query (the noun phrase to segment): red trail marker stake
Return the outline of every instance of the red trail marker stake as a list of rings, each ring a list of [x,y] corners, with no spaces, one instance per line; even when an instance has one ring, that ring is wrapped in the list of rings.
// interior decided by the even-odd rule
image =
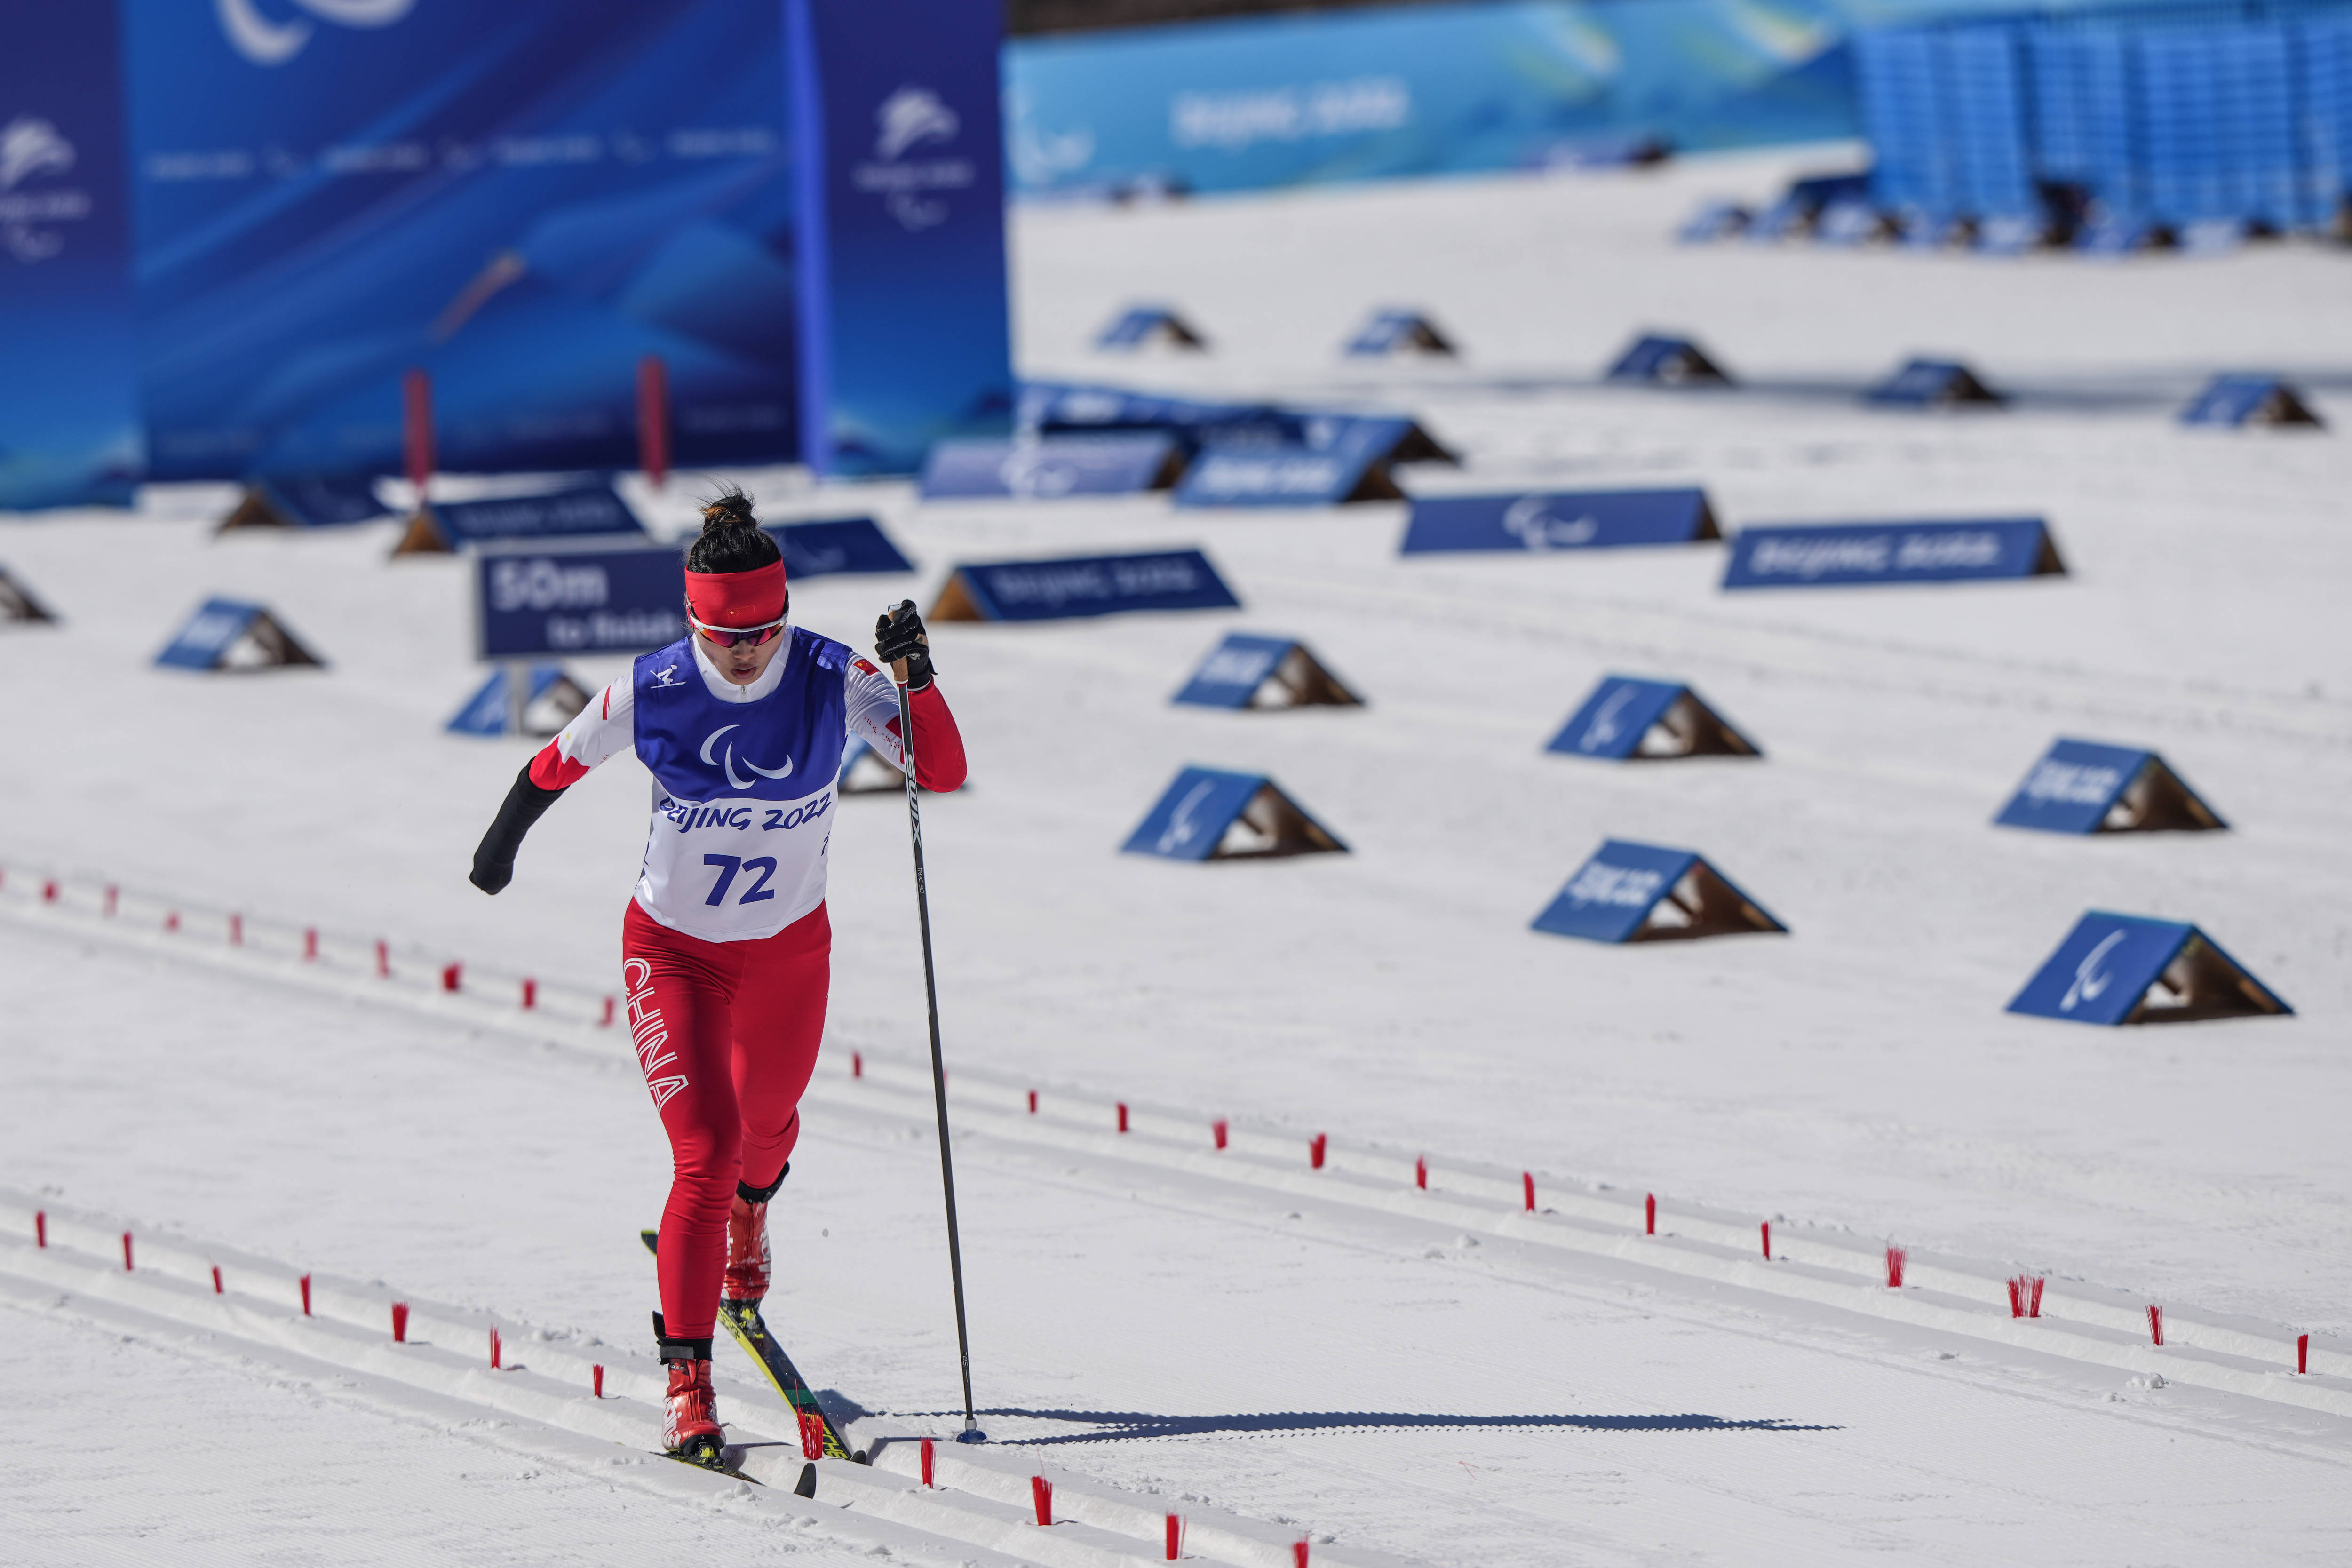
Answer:
[[[1654,1236],[1656,1226],[1656,1201],[1654,1194],[1645,1195],[1644,1210],[1645,1217],[1645,1234]]]
[[[922,1438],[919,1444],[919,1465],[921,1484],[927,1489],[934,1488],[934,1469],[935,1458],[933,1439]]]
[[[1531,1173],[1523,1173],[1523,1201],[1525,1212],[1536,1212],[1536,1194],[1534,1179]]]
[[[1212,1130],[1214,1148],[1221,1151],[1228,1146],[1229,1129],[1227,1120],[1220,1118],[1213,1121]]]
[[[2296,1370],[2298,1374],[2307,1374],[2308,1367],[2309,1333],[2299,1334],[2297,1344],[2297,1362]]]
[[[600,1400],[604,1397],[604,1367],[600,1363],[592,1363],[592,1384],[593,1396]]]
[[[460,991],[462,965],[457,963],[453,963],[444,967],[441,975],[442,988],[445,992],[455,993]]]
[[[1034,1115],[1038,1112],[1038,1092],[1033,1089],[1026,1092],[1027,1113]]]
[[[2147,1308],[2153,1346],[2161,1348],[2164,1343],[2162,1310],[2159,1305],[2151,1304]]]
[[[110,918],[116,914],[118,903],[118,888],[110,884],[104,889],[103,915]]]
[[[1294,1568],[1308,1568],[1310,1546],[1309,1540],[1303,1538],[1293,1543],[1293,1553]]]
[[[133,1270],[133,1258],[132,1237],[131,1232],[125,1231],[121,1237],[124,1271],[129,1272]]]
[[[435,467],[430,379],[423,369],[409,369],[403,378],[403,428],[404,465],[408,479],[416,489],[419,508],[425,503],[426,485]]]
[[[1129,1108],[1126,1102],[1117,1102],[1117,1131],[1123,1135],[1129,1131]]]
[[[229,943],[233,946],[243,945],[243,932],[241,914],[231,913],[228,918]]]
[[[213,1265],[210,1269],[213,1285],[216,1295],[225,1294],[224,1283],[221,1269],[217,1265]]]
[[[315,961],[319,955],[319,933],[315,928],[310,928],[305,930],[304,951],[303,956],[305,961]]]
[[[1318,1133],[1309,1141],[1310,1167],[1314,1169],[1323,1169],[1326,1158],[1328,1143],[1327,1134]]]
[[[1906,1248],[1889,1245],[1885,1250],[1885,1258],[1887,1283],[1889,1289],[1900,1289],[1903,1286],[1905,1266],[1907,1255]]]
[[[862,1053],[853,1052],[852,1062],[853,1079],[862,1079],[863,1071]]]
[[[58,883],[53,879],[45,882],[42,900],[46,902],[56,902],[58,897]]]
[[[47,1248],[46,1228],[46,1211],[36,1211],[35,1223],[37,1247]]]
[[[640,359],[637,368],[637,409],[640,465],[649,482],[657,489],[665,485],[669,467],[669,428],[667,384],[665,363],[659,356],[648,354]]]
[[[379,978],[391,979],[391,971],[388,955],[388,942],[380,940],[375,942],[375,959],[376,972]]]
[[[1415,1167],[1415,1180],[1417,1189],[1426,1190],[1428,1185],[1428,1168],[1425,1157],[1417,1157]]]
[[[1761,1222],[1760,1231],[1761,1237],[1762,1254],[1766,1260],[1769,1260],[1771,1257],[1770,1222]]]
[[[493,1326],[488,1331],[488,1365],[495,1370],[502,1369],[502,1343],[499,1331]]]
[[[1041,1476],[1032,1476],[1033,1500],[1036,1525],[1048,1528],[1052,1523],[1052,1483]]]
[[[527,977],[521,981],[521,994],[520,1005],[523,1010],[531,1010],[535,1008],[537,993],[535,979]]]
[[[1184,1531],[1182,1518],[1175,1513],[1169,1513],[1166,1517],[1166,1561],[1180,1561]]]
[[[406,1302],[395,1301],[391,1304],[392,1336],[395,1342],[404,1342],[409,1317],[409,1308]]]
[[[603,1005],[600,1026],[611,1026],[614,1021],[615,1012],[615,998],[607,994],[603,1000]]]
[[[308,1317],[312,1315],[311,1309],[312,1291],[311,1287],[311,1276],[306,1273],[299,1278],[299,1287],[301,1305],[303,1315]]]
[[[164,922],[164,930],[168,932],[176,932],[180,928],[181,921],[179,913],[175,910],[169,910],[166,915]]]

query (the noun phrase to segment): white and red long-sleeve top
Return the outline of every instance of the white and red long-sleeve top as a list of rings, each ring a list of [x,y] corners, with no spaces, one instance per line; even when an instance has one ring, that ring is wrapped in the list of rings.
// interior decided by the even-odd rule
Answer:
[[[772,936],[824,902],[832,808],[846,742],[853,735],[904,771],[897,687],[887,674],[840,644],[797,627],[757,681],[738,687],[717,671],[693,636],[635,660],[630,674],[606,687],[530,763],[530,780],[543,790],[566,787],[611,757],[632,747],[655,777],[652,821],[635,900],[653,920],[690,935],[719,942]],[[963,744],[936,683],[910,695],[918,782],[942,794],[959,788],[965,776]]]

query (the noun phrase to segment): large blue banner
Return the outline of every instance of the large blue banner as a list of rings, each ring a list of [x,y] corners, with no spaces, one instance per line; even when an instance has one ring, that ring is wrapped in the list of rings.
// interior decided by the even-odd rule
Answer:
[[[799,188],[801,325],[812,341],[803,361],[803,458],[821,472],[914,472],[930,444],[946,437],[1008,432],[1013,405],[1003,230],[1003,165],[999,86],[1000,6],[979,0],[785,0],[796,136],[804,147],[803,165],[823,173]]]
[[[117,16],[113,6],[92,0],[10,0],[0,33],[0,342],[5,345],[6,376],[0,379],[0,510],[128,502],[142,463],[130,277],[131,235],[125,174]]]
[[[742,0],[508,0],[488,6],[425,0],[125,1],[148,416],[156,478],[398,470],[402,374],[414,366],[432,374],[440,466],[450,470],[635,467],[636,365],[655,354],[668,369],[675,460],[683,465],[784,458],[794,451],[793,274],[782,31],[775,7]]]

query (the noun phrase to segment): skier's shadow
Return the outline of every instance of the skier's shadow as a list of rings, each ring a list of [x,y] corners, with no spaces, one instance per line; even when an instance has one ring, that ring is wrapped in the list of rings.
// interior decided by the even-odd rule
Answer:
[[[1580,1429],[1600,1431],[1762,1432],[1787,1433],[1840,1430],[1835,1426],[1800,1424],[1776,1418],[1732,1419],[1701,1414],[1621,1415],[1471,1415],[1386,1412],[1277,1412],[1239,1415],[1174,1416],[1142,1413],[1013,1408],[981,1410],[980,1415],[1035,1419],[1085,1425],[1092,1431],[1003,1438],[1002,1446],[1034,1446],[1212,1436],[1323,1431],[1366,1431],[1423,1429]]]

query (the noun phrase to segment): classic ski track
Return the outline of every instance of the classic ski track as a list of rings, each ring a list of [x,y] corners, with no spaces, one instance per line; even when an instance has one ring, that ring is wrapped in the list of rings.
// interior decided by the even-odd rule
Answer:
[[[2164,1303],[2167,1344],[2149,1344],[2146,1298],[2050,1276],[2039,1320],[2010,1317],[2002,1268],[1914,1250],[1902,1291],[1885,1288],[1883,1256],[1844,1236],[1784,1223],[1776,1227],[1772,1261],[1760,1258],[1759,1216],[1661,1203],[1658,1236],[1643,1236],[1639,1198],[1610,1190],[1549,1183],[1538,1188],[1539,1213],[1523,1213],[1519,1173],[1463,1161],[1445,1161],[1426,1193],[1412,1187],[1412,1161],[1400,1152],[1330,1142],[1325,1170],[1309,1170],[1299,1136],[1233,1124],[1228,1150],[1210,1147],[1207,1116],[1130,1105],[1130,1133],[1113,1132],[1113,1102],[1061,1089],[1048,1095],[1041,1115],[1025,1112],[1026,1088],[1001,1074],[958,1068],[952,1075],[957,1131],[1197,1179],[1521,1242],[1559,1253],[1604,1257],[1654,1272],[1942,1331],[2008,1347],[2342,1416],[2352,1416],[2352,1352],[2314,1341],[2308,1375],[2294,1374],[2294,1341],[2272,1324]],[[278,961],[251,947],[215,946],[83,913],[73,900],[27,901],[19,874],[0,886],[0,913],[38,928],[98,939],[381,1006],[388,1004],[634,1066],[624,1032],[490,1004],[477,995],[393,985],[331,965]],[[873,1059],[862,1078],[820,1075],[806,1092],[819,1105],[929,1121],[928,1067]]]
[[[831,1530],[859,1550],[889,1545],[926,1559],[1065,1568],[1129,1568],[1163,1559],[1159,1500],[1109,1488],[1066,1467],[1013,1448],[967,1450],[941,1436],[935,1446],[935,1489],[922,1489],[914,1437],[885,1434],[873,1417],[853,1424],[853,1443],[874,1446],[873,1465],[818,1459],[814,1499],[794,1495],[805,1466],[792,1419],[771,1391],[721,1378],[731,1448],[746,1443],[738,1467],[762,1488],[666,1463],[656,1454],[661,1375],[636,1360],[605,1363],[605,1397],[590,1394],[590,1367],[596,1352],[520,1332],[509,1342],[515,1364],[494,1372],[483,1349],[491,1316],[312,1271],[310,1313],[302,1312],[297,1273],[281,1264],[173,1235],[138,1235],[132,1270],[121,1268],[118,1221],[0,1190],[0,1300],[27,1310],[67,1308],[118,1332],[234,1366],[257,1362],[320,1388],[443,1422],[490,1422],[511,1444],[604,1479],[621,1445],[673,1494],[702,1500],[729,1489],[792,1513],[822,1504]],[[1187,1556],[1241,1568],[1288,1568],[1296,1531],[1194,1505],[1186,1506]],[[1404,1568],[1406,1560],[1363,1549],[1317,1546],[1315,1562],[1337,1568]],[[1055,1484],[1055,1527],[1041,1532],[1034,1523],[1029,1479],[1042,1474]],[[388,1306],[397,1297],[409,1304],[407,1342],[391,1341]],[[47,1245],[36,1245],[35,1212],[45,1215]]]

